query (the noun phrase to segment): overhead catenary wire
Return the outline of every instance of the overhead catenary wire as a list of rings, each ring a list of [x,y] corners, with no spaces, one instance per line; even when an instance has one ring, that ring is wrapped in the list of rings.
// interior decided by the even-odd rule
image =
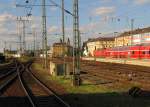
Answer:
[[[52,0],[48,0],[57,7],[59,7],[59,8],[64,10],[66,13],[72,15],[70,16],[74,16],[75,15],[68,10],[64,8]]]

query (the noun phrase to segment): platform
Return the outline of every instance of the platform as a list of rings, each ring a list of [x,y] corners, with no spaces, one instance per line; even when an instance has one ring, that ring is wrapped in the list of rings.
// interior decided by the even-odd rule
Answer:
[[[146,66],[150,67],[150,60],[146,60],[145,58],[145,60],[141,59],[143,60],[137,59],[125,59],[117,58],[119,59],[113,58],[100,58],[86,57],[82,57],[82,60],[93,60],[101,62],[107,62],[116,63],[129,64],[133,65]]]

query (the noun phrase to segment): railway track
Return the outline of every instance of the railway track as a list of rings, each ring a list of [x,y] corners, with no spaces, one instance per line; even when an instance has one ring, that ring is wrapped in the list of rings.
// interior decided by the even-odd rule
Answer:
[[[112,83],[107,81],[117,82],[126,83],[132,83],[141,84],[139,85],[147,89],[149,88],[150,90],[150,85],[147,84],[150,84],[149,79],[150,81],[150,72],[147,66],[146,68],[141,67],[137,66],[139,67],[128,65],[114,64],[108,63],[104,63],[91,61],[83,61],[82,66],[82,70],[87,73],[84,75],[82,75],[83,79],[91,81],[91,82],[100,83],[102,82],[98,82],[103,80],[107,82],[104,83]]]
[[[6,71],[2,73],[1,72],[0,79],[0,95],[2,95],[2,94],[7,88],[12,82],[13,84],[13,82],[17,77],[17,72],[16,72],[18,68],[17,66],[17,62],[14,61],[14,63],[16,64],[11,64],[11,66],[9,65],[7,68],[8,71],[6,73]],[[13,67],[12,65],[13,65],[15,66]]]
[[[1,77],[6,79],[2,84],[1,82],[0,89],[0,95],[2,96],[6,91],[10,91],[10,92],[7,93],[11,93],[11,91],[11,89],[9,89],[13,83],[14,87],[16,85],[18,84],[14,82],[16,81],[19,82],[21,89],[19,90],[23,91],[20,93],[24,93],[24,94],[28,100],[29,106],[30,107],[70,107],[70,105],[63,100],[57,93],[48,87],[42,82],[31,72],[30,68],[31,62],[25,64],[17,63],[16,65],[16,69],[12,70],[14,71],[9,73],[4,74],[6,75]],[[8,76],[9,78],[9,79],[7,78]],[[16,107],[18,105],[14,106]],[[43,94],[38,94],[41,93]],[[38,88],[38,92],[37,90]]]
[[[39,85],[50,95],[48,96],[52,96],[55,97],[51,100],[54,100],[55,103],[58,103],[58,106],[57,104],[54,106],[58,107],[62,106],[60,107],[70,107],[70,105],[61,98],[54,90],[47,86],[40,80],[31,72],[30,66],[29,65],[26,69],[27,71]],[[40,101],[37,102],[40,103],[38,102],[43,103],[43,97],[41,100],[40,98]],[[44,101],[45,103],[45,100]]]
[[[16,64],[12,65],[13,66],[7,67],[7,69],[5,68],[4,70],[1,70],[0,79],[1,80],[11,75],[12,74],[17,70],[17,63],[16,62],[14,62]],[[6,71],[7,70],[7,71]]]
[[[5,77],[5,74],[7,77],[7,73],[9,76],[9,73],[15,71],[17,64],[15,60],[13,60],[12,63],[8,64],[9,65],[1,66],[0,69],[0,79],[4,77]]]
[[[56,107],[69,107],[71,106],[67,103],[56,94],[53,90],[48,87],[43,83],[31,72],[29,68],[30,68],[31,63],[29,63],[24,67],[24,71],[18,72],[19,79],[24,90],[24,91],[26,94],[32,106],[33,107],[51,107],[49,106]],[[30,81],[32,80],[33,84],[37,86],[35,87],[38,88],[38,92],[46,94],[47,95],[43,96],[39,97],[40,96],[36,95],[36,91],[35,93],[34,90],[29,82]],[[31,79],[27,80],[27,77]]]

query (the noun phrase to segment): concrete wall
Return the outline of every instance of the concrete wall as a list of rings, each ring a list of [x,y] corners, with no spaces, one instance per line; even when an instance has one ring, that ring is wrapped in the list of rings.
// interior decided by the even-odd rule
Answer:
[[[70,71],[71,73],[73,69],[72,68],[72,64],[70,63],[65,63],[65,65],[62,63],[52,62],[51,60],[50,65],[50,74],[54,76],[61,76],[65,74],[68,75],[70,75]],[[66,73],[65,70],[63,69],[66,69]],[[64,68],[64,67],[65,67],[66,68]]]
[[[96,61],[103,62],[107,62],[116,63],[129,64],[133,65],[146,66],[150,67],[150,60],[139,60],[133,59],[135,60],[129,59],[117,59],[103,58],[96,58]],[[95,58],[89,57],[87,58],[81,58],[84,60],[95,60]]]

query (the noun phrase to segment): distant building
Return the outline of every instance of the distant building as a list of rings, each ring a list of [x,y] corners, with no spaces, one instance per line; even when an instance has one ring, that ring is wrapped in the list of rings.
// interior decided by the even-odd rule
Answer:
[[[128,46],[133,45],[146,44],[150,44],[150,27],[146,28],[140,29],[137,29],[133,31],[131,31],[125,32],[121,34],[117,37],[115,39],[115,46]]]
[[[84,42],[84,48],[83,46],[84,49],[83,54],[86,56],[93,56],[93,51],[96,50],[110,48],[114,47],[114,42],[115,38],[113,37],[98,37],[100,38],[88,39],[88,41]]]
[[[52,49],[52,57],[62,57],[63,55],[68,56],[72,56],[73,51],[73,47],[69,44],[71,43],[54,43]]]
[[[4,55],[7,57],[20,57],[20,54],[17,54],[19,53],[15,50],[4,50]]]
[[[115,37],[115,47],[120,46],[127,46],[131,45],[131,34],[129,32],[125,32],[119,35],[120,36]]]
[[[140,44],[150,44],[150,27],[147,28],[139,29],[138,29],[134,31],[133,32],[132,41],[133,45]]]

